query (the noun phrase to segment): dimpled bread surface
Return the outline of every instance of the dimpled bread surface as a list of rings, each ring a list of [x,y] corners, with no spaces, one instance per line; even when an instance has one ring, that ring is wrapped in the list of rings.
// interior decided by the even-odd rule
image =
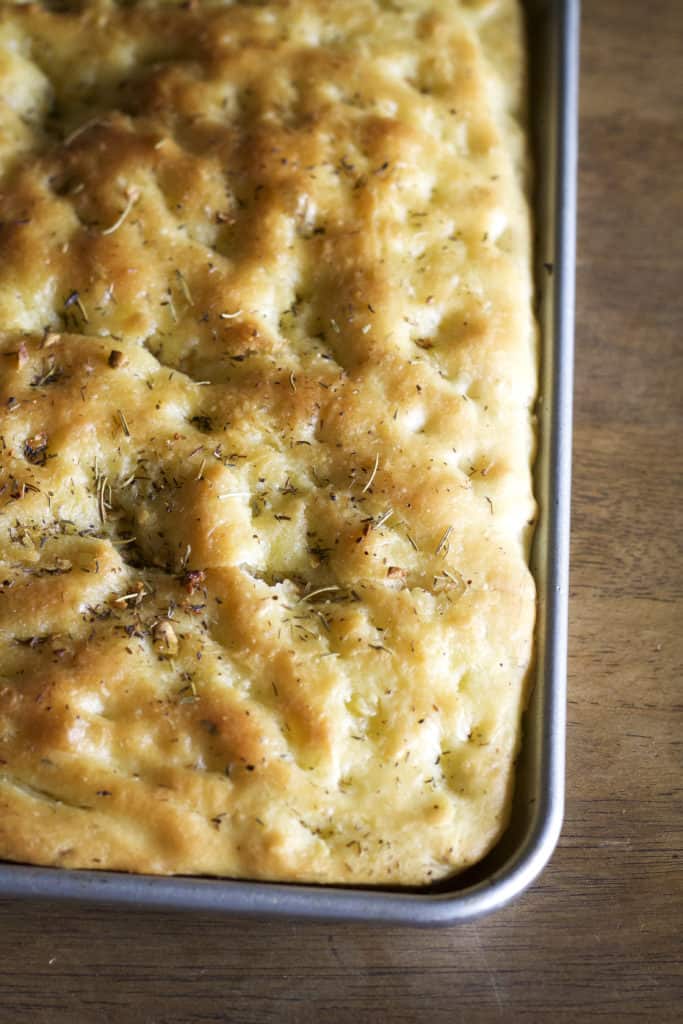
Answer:
[[[535,601],[527,554],[536,510],[531,487],[537,359],[532,303],[524,125],[524,66],[521,16],[516,0],[278,0],[250,2],[83,2],[0,6],[0,858],[55,866],[336,883],[425,884],[459,872],[489,851],[508,821],[532,649]]]

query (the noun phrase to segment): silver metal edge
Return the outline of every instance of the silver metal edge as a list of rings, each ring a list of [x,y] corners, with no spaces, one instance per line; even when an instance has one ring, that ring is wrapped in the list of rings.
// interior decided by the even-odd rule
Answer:
[[[532,559],[539,586],[536,683],[527,720],[524,758],[536,788],[535,807],[526,836],[515,853],[491,876],[471,887],[438,893],[398,892],[192,878],[144,876],[0,864],[0,896],[62,899],[164,909],[227,912],[236,915],[304,918],[423,926],[447,925],[475,919],[509,903],[533,882],[550,859],[561,831],[564,808],[567,634],[573,361],[579,24],[580,0],[548,0],[540,14],[550,18],[545,59],[547,96],[545,150],[540,163],[541,195],[537,195],[536,210],[544,223],[537,258],[551,276],[542,292],[539,313],[543,342],[539,408],[540,434],[536,484],[542,512]],[[526,4],[530,19],[536,18],[530,2]]]

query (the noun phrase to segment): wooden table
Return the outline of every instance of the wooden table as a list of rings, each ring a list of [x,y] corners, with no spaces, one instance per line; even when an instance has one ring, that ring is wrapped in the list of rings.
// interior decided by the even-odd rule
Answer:
[[[214,917],[5,902],[0,931],[0,1020],[1,1024],[219,1022],[333,1022],[524,1022],[674,1021],[683,993],[677,937],[681,924],[681,827],[680,686],[683,663],[681,469],[683,366],[683,190],[682,71],[683,5],[677,0],[584,0],[576,413],[567,814],[559,850],[539,882],[513,906],[477,924],[431,932],[301,923],[268,924]]]

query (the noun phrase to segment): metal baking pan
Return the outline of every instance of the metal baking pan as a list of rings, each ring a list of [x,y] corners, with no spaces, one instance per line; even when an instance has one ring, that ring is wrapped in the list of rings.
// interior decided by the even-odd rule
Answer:
[[[228,912],[233,914],[365,921],[428,926],[468,921],[503,906],[531,884],[550,858],[558,838],[563,818],[564,788],[568,567],[573,351],[579,0],[526,0],[526,8],[531,64],[530,75],[531,128],[535,182],[534,195],[537,314],[541,330],[541,374],[538,405],[539,447],[536,464],[536,492],[541,510],[531,559],[538,590],[535,685],[525,717],[511,824],[500,842],[481,863],[453,879],[430,889],[400,890],[330,887],[178,877],[157,877],[0,864],[0,896],[56,898],[126,904],[140,907]]]

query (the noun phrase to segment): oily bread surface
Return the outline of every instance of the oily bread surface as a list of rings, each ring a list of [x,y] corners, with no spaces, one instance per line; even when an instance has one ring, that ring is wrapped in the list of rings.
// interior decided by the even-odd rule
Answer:
[[[0,4],[0,857],[59,866],[328,882],[421,884],[450,875],[480,858],[498,838],[508,818],[532,641],[535,593],[526,558],[535,509],[531,490],[536,370],[521,111],[523,66],[519,10],[513,0],[303,0],[262,3]]]

